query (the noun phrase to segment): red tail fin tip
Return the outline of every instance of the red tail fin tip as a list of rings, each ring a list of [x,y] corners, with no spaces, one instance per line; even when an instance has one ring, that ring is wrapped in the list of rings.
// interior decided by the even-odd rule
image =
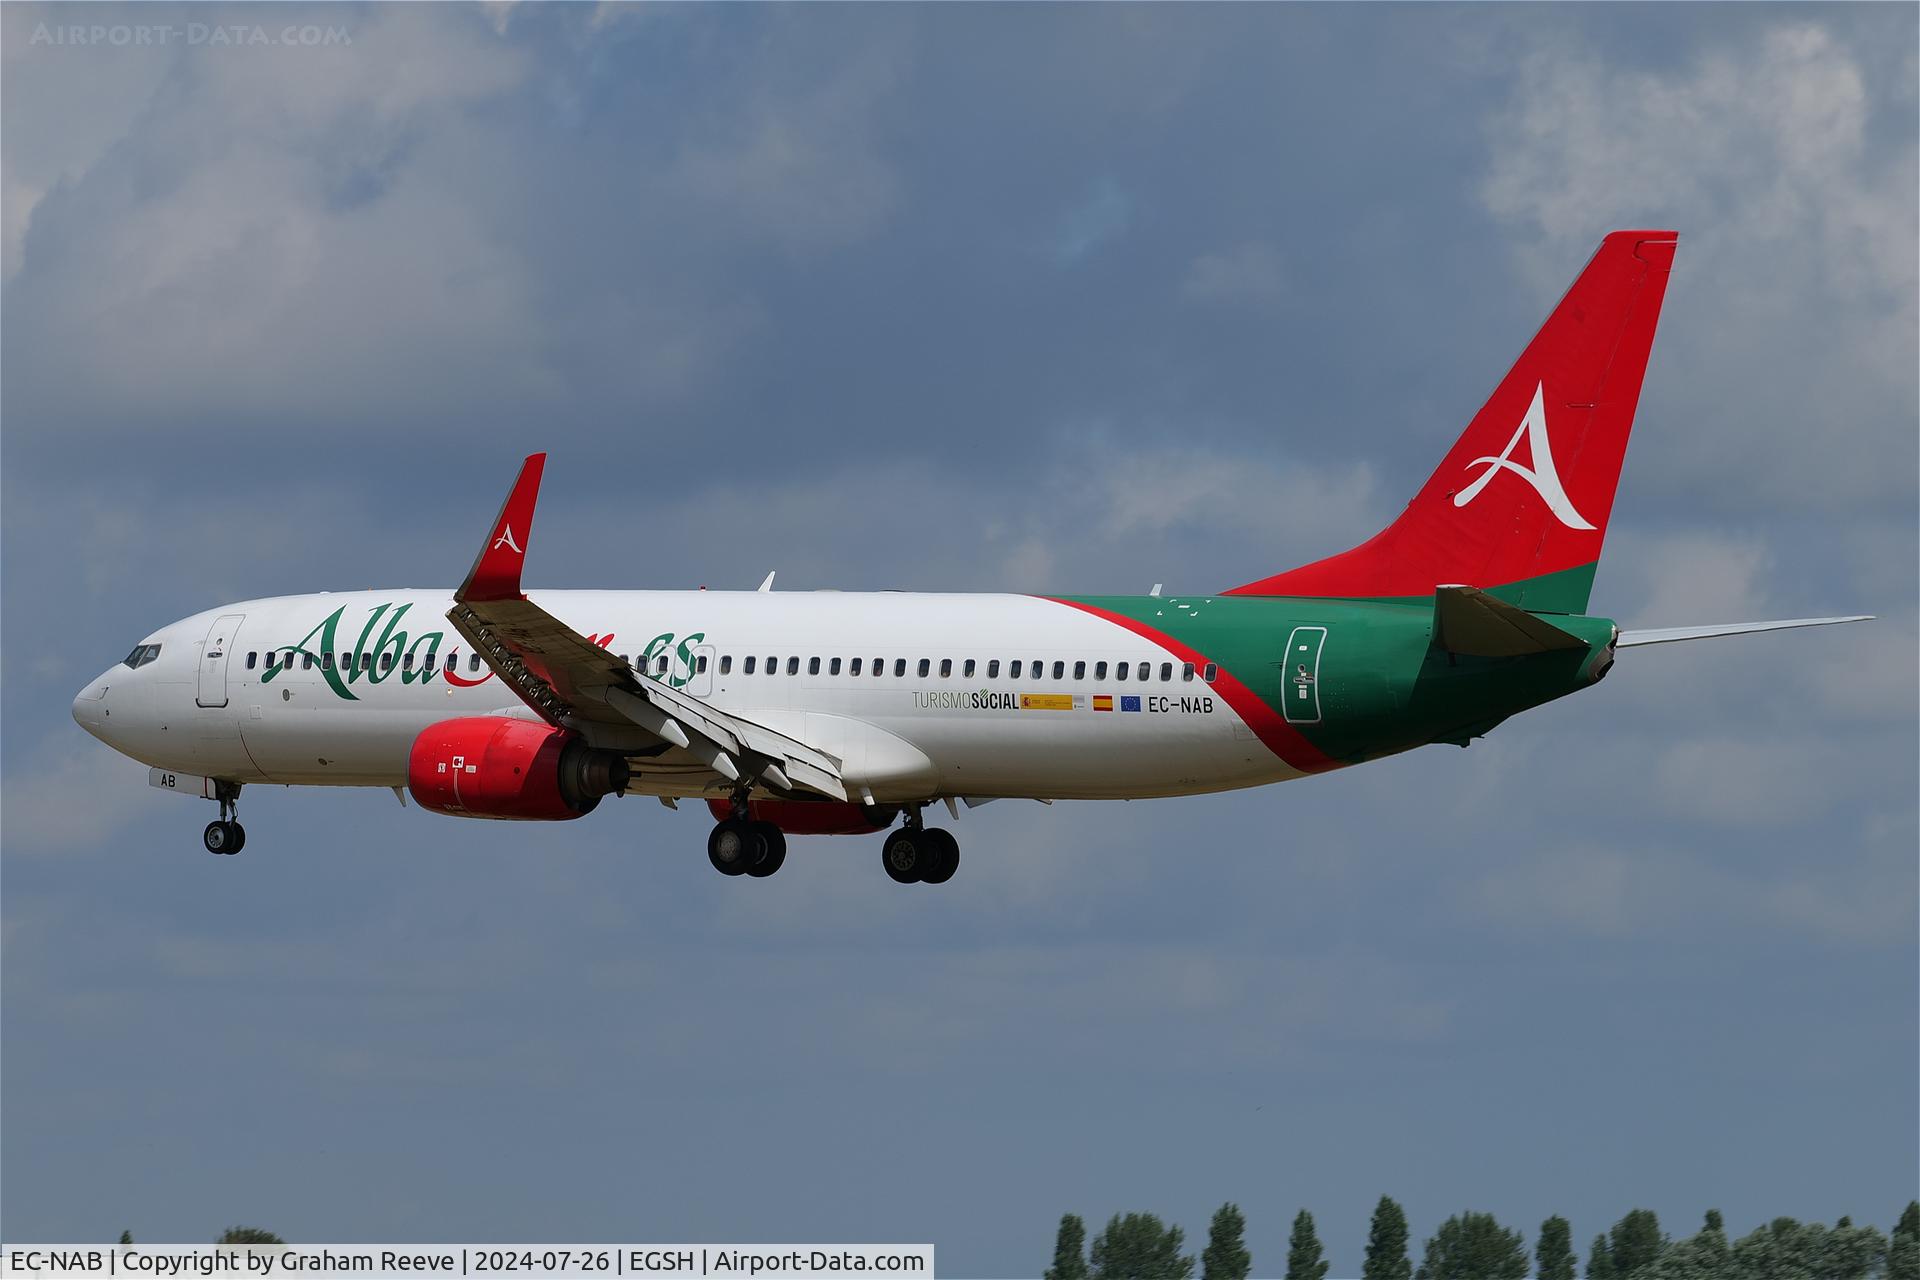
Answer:
[[[1379,598],[1426,597],[1444,583],[1491,588],[1536,610],[1582,612],[1602,545],[1678,238],[1672,231],[1630,230],[1610,234],[1424,486],[1394,523],[1367,542],[1346,552],[1235,589],[1230,594]]]

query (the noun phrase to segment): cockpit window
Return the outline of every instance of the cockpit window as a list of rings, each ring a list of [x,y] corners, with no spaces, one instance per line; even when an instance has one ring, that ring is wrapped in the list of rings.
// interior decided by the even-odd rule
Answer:
[[[161,651],[161,645],[148,645],[136,646],[129,654],[125,660],[125,664],[136,669],[157,659]]]

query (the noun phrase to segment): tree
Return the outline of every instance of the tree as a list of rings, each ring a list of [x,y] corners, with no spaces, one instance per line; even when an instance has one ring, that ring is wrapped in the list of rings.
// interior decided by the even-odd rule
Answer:
[[[1181,1228],[1165,1226],[1156,1215],[1139,1213],[1113,1216],[1103,1231],[1093,1241],[1090,1253],[1092,1280],[1191,1280],[1195,1259],[1179,1252],[1185,1237]]]
[[[1324,1280],[1330,1265],[1324,1258],[1322,1246],[1317,1237],[1314,1220],[1310,1212],[1303,1210],[1296,1215],[1290,1233],[1286,1280]]]
[[[237,1226],[228,1228],[215,1243],[220,1244],[285,1244],[280,1237],[266,1230],[252,1227]]]
[[[1716,1210],[1706,1212],[1702,1229],[1694,1236],[1668,1246],[1654,1262],[1643,1267],[1634,1273],[1635,1280],[1720,1280],[1731,1275],[1730,1253],[1720,1213]]]
[[[1802,1224],[1790,1218],[1778,1218],[1735,1243],[1731,1248],[1729,1274],[1739,1280],[1798,1280],[1809,1276],[1827,1280],[1863,1280],[1877,1271],[1888,1256],[1887,1241],[1876,1228],[1845,1226],[1830,1229],[1818,1223]]]
[[[1201,1256],[1202,1280],[1246,1280],[1251,1272],[1251,1255],[1244,1245],[1245,1218],[1238,1206],[1230,1202],[1221,1206],[1213,1216],[1210,1226],[1208,1243]]]
[[[1085,1241],[1085,1228],[1081,1218],[1073,1214],[1066,1214],[1060,1219],[1052,1266],[1044,1272],[1045,1280],[1086,1280],[1088,1272],[1084,1251]]]
[[[1589,1280],[1616,1280],[1617,1272],[1613,1262],[1605,1233],[1596,1236],[1591,1246],[1585,1276]]]
[[[1920,1200],[1909,1202],[1893,1230],[1887,1255],[1886,1270],[1887,1280],[1920,1280]]]
[[[1449,1218],[1426,1243],[1425,1255],[1414,1280],[1526,1280],[1531,1266],[1522,1234],[1500,1226],[1491,1214],[1468,1212]]]
[[[134,1243],[130,1230],[123,1230],[120,1235],[118,1243],[122,1245],[130,1245]]]
[[[1376,1206],[1372,1219],[1361,1280],[1411,1280],[1413,1269],[1408,1253],[1409,1237],[1407,1222],[1403,1209],[1391,1198],[1383,1195]]]
[[[1570,1224],[1566,1218],[1555,1215],[1542,1222],[1535,1253],[1537,1277],[1541,1280],[1575,1280],[1577,1260],[1571,1244]]]
[[[1660,1230],[1657,1215],[1651,1210],[1633,1209],[1612,1227],[1610,1241],[1610,1252],[1616,1274],[1624,1280],[1640,1268],[1656,1260],[1669,1243]]]

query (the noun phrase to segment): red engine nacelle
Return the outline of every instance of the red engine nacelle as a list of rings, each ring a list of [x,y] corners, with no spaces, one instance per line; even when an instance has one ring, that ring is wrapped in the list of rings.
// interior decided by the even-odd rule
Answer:
[[[630,778],[626,758],[616,753],[592,749],[573,731],[501,716],[453,718],[430,726],[419,734],[409,751],[408,789],[420,807],[447,815],[490,819],[569,820],[593,811],[602,796],[623,790]]]
[[[890,825],[896,811],[888,808],[871,808],[844,802],[813,801],[755,800],[749,802],[749,820],[769,822],[790,835],[822,835],[867,834],[879,831]],[[724,820],[731,816],[731,807],[727,800],[709,799],[709,808],[717,820]]]

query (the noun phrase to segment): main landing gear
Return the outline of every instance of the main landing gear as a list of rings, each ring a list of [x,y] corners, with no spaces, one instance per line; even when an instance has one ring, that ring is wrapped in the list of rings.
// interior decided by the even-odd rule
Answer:
[[[786,853],[785,834],[773,823],[752,821],[736,816],[720,821],[709,836],[708,849],[710,863],[723,874],[733,876],[744,874],[759,878],[773,875],[783,865]]]
[[[951,879],[957,869],[959,854],[957,840],[945,829],[923,827],[919,813],[917,809],[910,811],[906,826],[887,834],[883,845],[882,862],[887,875],[898,884],[916,883],[941,884]]]
[[[216,782],[216,797],[220,806],[220,819],[207,825],[202,839],[208,852],[218,855],[231,855],[239,853],[245,845],[245,831],[237,820],[237,801],[241,785],[237,783]]]

